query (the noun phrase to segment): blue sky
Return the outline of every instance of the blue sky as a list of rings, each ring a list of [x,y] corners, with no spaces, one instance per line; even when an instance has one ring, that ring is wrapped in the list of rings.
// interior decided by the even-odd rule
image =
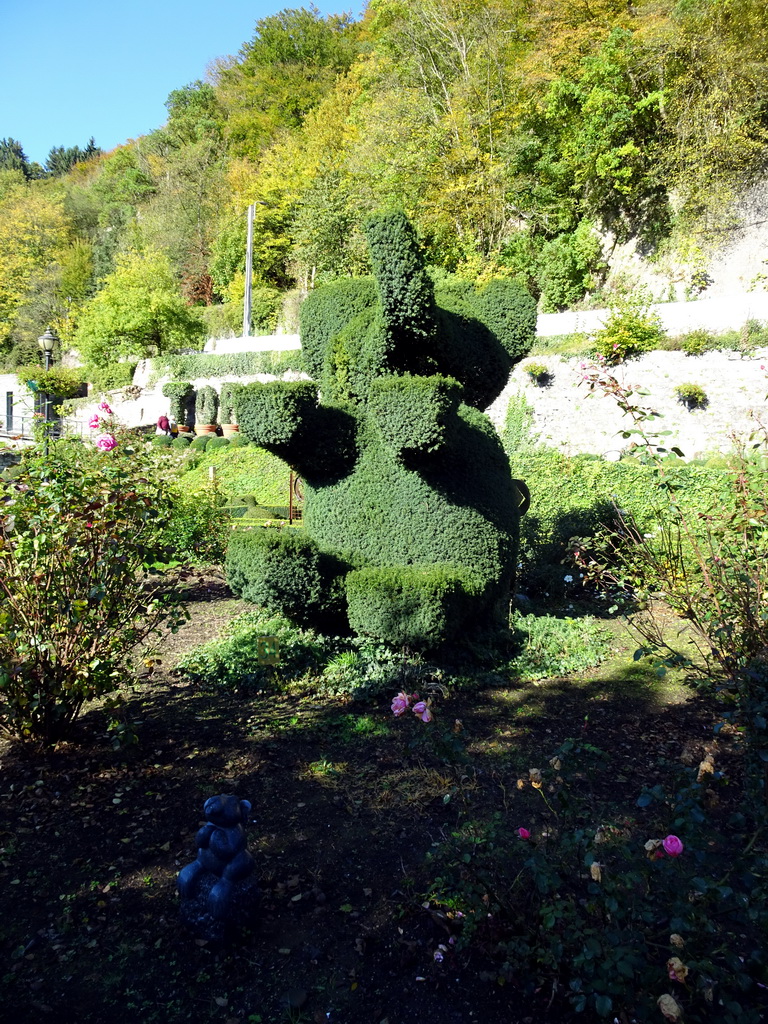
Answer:
[[[310,0],[219,0],[130,0],[0,0],[0,138],[11,137],[21,142],[28,158],[43,164],[52,146],[84,146],[92,135],[105,151],[153,130],[166,122],[165,100],[171,91],[205,76],[207,65],[218,57],[237,53],[243,43],[252,40],[256,21],[285,8],[310,7]],[[347,3],[315,2],[322,14],[350,11],[359,17],[363,2]]]

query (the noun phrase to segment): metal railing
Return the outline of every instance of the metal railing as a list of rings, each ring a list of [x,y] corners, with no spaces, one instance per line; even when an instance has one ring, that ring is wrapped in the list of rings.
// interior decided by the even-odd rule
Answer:
[[[29,442],[33,441],[35,424],[39,422],[39,418],[32,414],[10,416],[9,418],[0,416],[0,438]],[[72,436],[87,437],[90,433],[87,421],[68,418],[52,421],[51,432],[50,436],[55,439],[64,436]]]

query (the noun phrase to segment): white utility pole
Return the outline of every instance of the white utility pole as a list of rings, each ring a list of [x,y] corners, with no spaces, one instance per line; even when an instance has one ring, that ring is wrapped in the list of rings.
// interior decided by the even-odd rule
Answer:
[[[253,235],[255,204],[250,204],[247,210],[247,239],[245,273],[244,309],[243,322],[243,337],[250,337],[250,332],[252,297],[252,274],[253,252]]]

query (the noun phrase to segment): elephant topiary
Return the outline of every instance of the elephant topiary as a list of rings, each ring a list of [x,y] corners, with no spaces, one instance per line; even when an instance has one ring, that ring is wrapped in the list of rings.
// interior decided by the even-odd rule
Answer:
[[[238,417],[243,435],[282,458],[303,476],[305,487],[304,532],[259,530],[234,533],[227,553],[228,578],[237,593],[310,624],[338,629],[344,615],[355,633],[375,636],[399,645],[433,648],[445,640],[506,624],[517,551],[519,518],[526,487],[511,478],[509,463],[494,428],[482,411],[503,389],[512,366],[528,352],[535,332],[535,302],[518,283],[500,278],[479,289],[461,280],[436,290],[425,269],[414,230],[403,214],[389,213],[371,218],[365,227],[375,277],[342,281],[315,290],[301,307],[303,355],[314,381],[249,384],[238,393]]]

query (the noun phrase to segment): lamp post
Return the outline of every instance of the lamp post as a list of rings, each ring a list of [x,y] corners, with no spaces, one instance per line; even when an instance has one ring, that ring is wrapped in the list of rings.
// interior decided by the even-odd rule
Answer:
[[[44,356],[44,368],[47,373],[50,369],[52,360],[52,354],[55,344],[59,339],[57,333],[50,328],[47,328],[44,334],[38,338],[38,344]],[[47,389],[45,392],[45,415],[44,438],[44,454],[48,456],[49,434],[50,400],[50,393]]]

